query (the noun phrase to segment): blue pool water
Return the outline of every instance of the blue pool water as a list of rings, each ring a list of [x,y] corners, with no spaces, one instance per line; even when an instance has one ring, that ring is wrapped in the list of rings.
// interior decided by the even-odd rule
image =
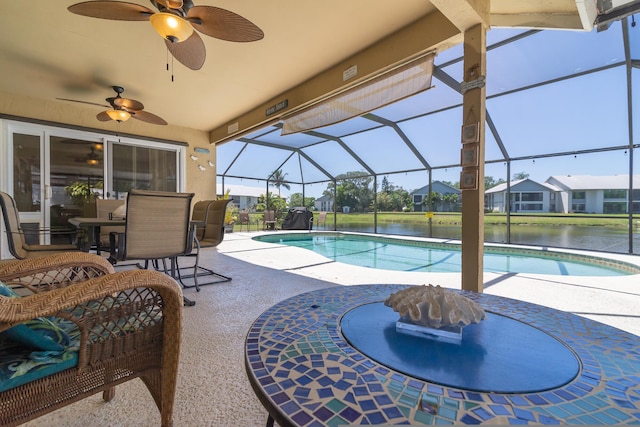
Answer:
[[[417,272],[461,272],[461,252],[459,244],[396,239],[375,236],[335,233],[277,233],[254,237],[254,239],[265,242],[283,244],[311,250],[328,258],[343,263],[365,267],[380,269]],[[578,276],[616,276],[640,273],[640,268],[634,265],[599,257],[529,249],[511,248],[485,247],[484,258],[484,271],[499,273],[525,273]]]

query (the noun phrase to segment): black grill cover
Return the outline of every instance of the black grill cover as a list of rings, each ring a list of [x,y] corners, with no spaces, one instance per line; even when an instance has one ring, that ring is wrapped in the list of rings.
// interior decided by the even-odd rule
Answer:
[[[289,210],[282,222],[282,230],[311,230],[312,226],[313,218],[313,214],[308,208],[304,207],[296,207]]]

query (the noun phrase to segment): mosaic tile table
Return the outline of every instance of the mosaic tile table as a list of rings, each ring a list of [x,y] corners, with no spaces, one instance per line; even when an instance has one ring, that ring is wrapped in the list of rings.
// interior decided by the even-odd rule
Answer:
[[[261,315],[251,326],[246,339],[245,357],[247,374],[255,392],[269,413],[281,426],[408,425],[455,424],[640,424],[640,337],[576,315],[520,301],[484,294],[463,293],[479,303],[489,312],[498,313],[544,331],[570,347],[581,365],[577,376],[563,386],[548,390],[527,394],[479,392],[455,388],[413,378],[382,365],[356,350],[345,340],[340,329],[340,319],[345,313],[364,304],[384,301],[388,295],[405,287],[401,285],[360,285],[325,289],[294,296],[275,305]]]

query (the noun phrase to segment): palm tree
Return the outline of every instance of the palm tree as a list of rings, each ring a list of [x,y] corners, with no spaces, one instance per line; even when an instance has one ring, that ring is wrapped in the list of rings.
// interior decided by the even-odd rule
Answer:
[[[287,173],[282,174],[282,169],[278,169],[273,172],[270,177],[271,183],[271,185],[277,188],[278,190],[278,194],[280,197],[280,188],[283,187],[288,190],[291,188],[289,184],[285,181],[287,174]]]

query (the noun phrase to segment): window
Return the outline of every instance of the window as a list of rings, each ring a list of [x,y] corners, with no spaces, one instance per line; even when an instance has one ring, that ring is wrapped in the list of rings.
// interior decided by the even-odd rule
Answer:
[[[542,201],[543,199],[543,195],[541,192],[537,192],[533,193],[534,192],[530,193],[522,193],[522,201]]]
[[[127,191],[131,188],[167,191],[179,191],[181,187],[180,176],[180,164],[182,148],[179,144],[132,139],[125,141],[111,142],[107,136],[95,132],[38,124],[9,121],[6,130],[9,152],[12,162],[6,162],[11,168],[9,175],[12,180],[14,197],[20,212],[21,221],[35,224],[40,227],[59,226],[68,226],[67,219],[74,216],[95,216],[94,196],[105,198],[124,198]]]
[[[577,213],[584,213],[586,209],[586,205],[583,203],[573,203],[571,208],[572,212]]]
[[[622,189],[613,189],[609,190],[604,190],[604,198],[607,199],[625,199],[627,196],[627,191]]]
[[[113,182],[114,192],[122,199],[130,189],[137,189],[161,191],[177,191],[176,151],[157,148],[142,147],[130,145],[114,144],[113,149],[114,164],[113,169]]]
[[[617,214],[626,213],[626,203],[624,202],[604,202],[603,205],[603,213],[608,214]]]
[[[576,191],[572,192],[572,199],[575,200],[585,200],[586,198],[586,192],[584,191]]]
[[[542,203],[523,203],[519,206],[521,206],[521,210],[526,211],[542,211],[543,207]]]
[[[13,163],[13,179],[14,185],[13,192],[16,205],[19,211],[24,212],[39,212],[41,207],[41,178],[40,137],[38,136],[13,133],[13,140],[14,145],[13,150],[14,154]]]

